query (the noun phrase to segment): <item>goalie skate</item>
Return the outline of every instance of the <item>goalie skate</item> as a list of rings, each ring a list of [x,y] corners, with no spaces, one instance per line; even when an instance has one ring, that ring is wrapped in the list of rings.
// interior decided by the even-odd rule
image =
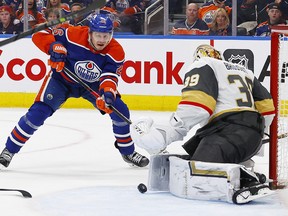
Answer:
[[[249,187],[246,187],[239,190],[234,193],[232,199],[233,203],[238,204],[244,204],[256,199],[257,199],[271,195],[275,193],[275,191],[270,190],[268,186],[263,184],[260,184]]]

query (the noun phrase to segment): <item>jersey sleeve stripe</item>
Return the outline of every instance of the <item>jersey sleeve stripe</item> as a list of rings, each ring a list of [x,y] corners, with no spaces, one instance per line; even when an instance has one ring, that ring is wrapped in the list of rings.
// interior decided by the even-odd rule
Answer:
[[[180,101],[179,105],[190,105],[200,107],[204,109],[211,115],[213,114],[213,111],[208,107],[200,103],[188,101],[182,101],[184,100]]]
[[[205,106],[205,110],[206,110],[211,114],[212,114],[216,106],[216,100],[211,96],[202,91],[194,90],[190,90],[192,91],[184,91],[182,94],[182,100],[180,103],[183,101],[185,101],[185,103],[189,102],[195,104],[193,105],[198,104],[197,106],[201,106],[203,109]],[[205,101],[205,104],[203,104],[203,101]]]

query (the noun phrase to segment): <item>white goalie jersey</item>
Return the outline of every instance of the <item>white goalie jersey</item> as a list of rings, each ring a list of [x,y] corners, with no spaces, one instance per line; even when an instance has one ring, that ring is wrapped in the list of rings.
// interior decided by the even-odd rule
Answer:
[[[185,76],[184,81],[184,87],[182,90],[182,98],[177,108],[176,112],[172,114],[169,122],[165,125],[155,125],[151,119],[141,119],[135,122],[136,128],[141,131],[141,136],[132,130],[133,139],[137,145],[145,149],[152,154],[157,154],[173,141],[182,140],[190,129],[197,124],[204,125],[213,119],[222,115],[230,112],[253,111],[258,112],[265,117],[266,125],[270,126],[275,110],[271,96],[267,90],[254,76],[253,72],[243,66],[214,58],[207,57],[203,57],[198,60],[194,61]]]
[[[260,82],[255,78],[253,72],[243,66],[225,61],[207,57],[204,57],[192,64],[188,73],[186,73],[184,81],[184,87],[182,91],[182,99],[179,105],[191,105],[200,107],[209,113],[208,121],[215,117],[227,112],[241,111],[246,110],[259,112],[263,115],[275,112],[271,97],[266,88],[262,86]]]

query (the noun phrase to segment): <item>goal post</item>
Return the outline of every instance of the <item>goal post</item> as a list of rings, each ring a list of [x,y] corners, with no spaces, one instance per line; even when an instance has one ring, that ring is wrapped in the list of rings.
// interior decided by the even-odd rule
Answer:
[[[286,27],[280,26],[272,30],[271,37],[270,76],[270,90],[276,110],[276,114],[274,119],[270,127],[270,136],[269,159],[269,179],[273,180],[271,184],[273,188],[279,188],[283,187],[288,186],[288,135],[284,135],[288,133],[288,29],[286,25]]]

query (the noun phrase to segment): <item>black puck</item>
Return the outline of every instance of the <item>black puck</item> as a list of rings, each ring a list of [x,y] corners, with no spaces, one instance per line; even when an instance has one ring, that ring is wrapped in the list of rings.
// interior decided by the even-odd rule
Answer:
[[[138,188],[138,189],[140,193],[144,193],[147,192],[147,188],[145,184],[141,183],[140,183],[137,188]]]

